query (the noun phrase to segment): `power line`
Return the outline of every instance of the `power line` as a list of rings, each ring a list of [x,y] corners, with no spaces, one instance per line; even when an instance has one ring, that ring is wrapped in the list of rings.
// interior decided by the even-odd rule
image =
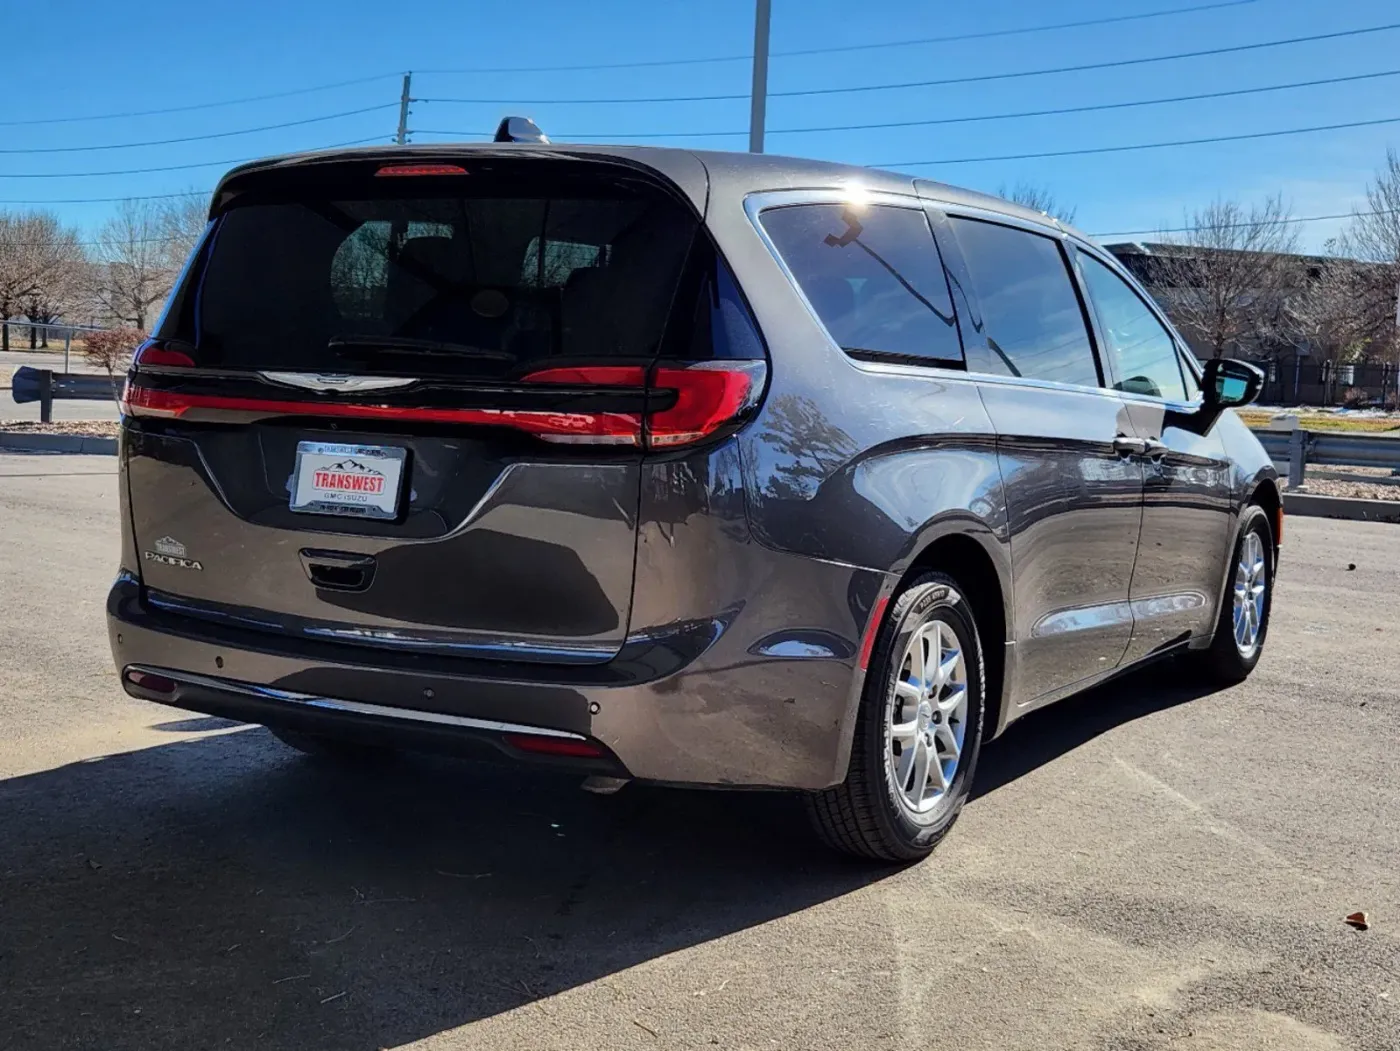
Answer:
[[[173,138],[124,143],[61,147],[31,148],[0,148],[0,154],[46,154],[84,152],[176,144],[237,136],[322,122],[379,111],[393,107],[397,103],[385,103],[336,113],[250,128]]]
[[[102,177],[190,170],[199,168],[241,164],[260,159],[259,157],[232,158],[205,162],[131,169],[61,173],[0,173],[0,179],[38,179]],[[388,138],[387,134],[368,137],[329,145],[318,149],[334,149],[382,141]]]
[[[1360,211],[1322,215],[1284,218],[1277,220],[1280,224],[1296,224],[1320,221],[1400,214],[1400,210],[1392,209]],[[1183,227],[1148,229],[1089,234],[1098,240],[1106,238],[1193,232],[1201,228],[1200,226],[1185,226]],[[1250,222],[1223,224],[1211,224],[1212,229],[1231,229],[1255,225]]]
[[[767,135],[872,130],[970,123],[1102,111],[1205,100],[1400,76],[1400,69],[1291,83],[1161,98],[1017,112],[866,124],[767,129]],[[713,137],[734,137],[746,135],[746,130],[737,129],[729,131],[563,134],[549,132],[554,140],[574,141],[641,140]],[[470,132],[422,130],[417,134],[457,136],[486,136],[487,132]]]
[[[993,38],[1129,22],[1249,5],[1259,0],[1222,0],[1218,2],[1101,18],[885,42],[773,52],[772,57],[790,57],[849,52]],[[169,114],[279,99],[379,81],[400,74],[385,72],[380,74],[277,92],[173,107],[60,117],[0,121],[0,127],[12,127],[95,121]],[[561,72],[690,65],[731,61],[748,61],[753,56],[745,54],[685,59],[651,60],[633,62],[529,67],[483,67],[468,69],[434,69],[419,71],[426,74],[499,73],[518,72]]]
[[[1386,25],[1155,56],[1075,65],[927,80],[847,87],[819,88],[769,92],[769,97],[803,97],[977,83],[1134,66],[1186,59],[1240,53],[1301,43],[1352,37],[1400,29],[1400,22]],[[517,98],[426,98],[419,101],[449,104],[502,105],[627,104],[725,101],[748,99],[749,93],[660,97],[523,99]]]
[[[396,73],[382,73],[375,75],[308,87],[233,99],[146,110],[64,117],[0,121],[0,127],[8,127],[81,122],[159,115],[200,110],[284,98],[373,82],[400,75]]]
[[[1400,117],[1396,117],[1296,128],[1159,142],[986,156],[875,163],[865,167],[893,169],[914,167],[1067,157],[1251,140],[1400,123]],[[47,173],[7,176],[1,178],[69,178],[89,176],[121,175],[182,170],[201,167],[244,163],[253,157],[158,168],[64,174]],[[8,204],[96,203],[129,199],[153,199],[186,195],[181,193],[132,198],[87,198],[44,201],[0,201]],[[373,137],[327,146],[321,149],[334,149],[378,141],[382,136]]]
[[[1093,19],[884,42],[772,52],[771,58],[819,55],[994,38],[1136,21],[1253,4],[1258,0],[1226,0],[1220,2]],[[731,55],[681,59],[648,60],[595,64],[540,66],[486,67],[420,70],[416,72],[435,75],[561,72],[682,66],[752,60],[752,54]]]
[[[879,123],[768,129],[767,134],[794,134],[920,127],[983,122],[1113,110],[1242,96],[1400,76],[1400,69],[1206,93],[1048,109]],[[194,136],[135,142],[84,146],[17,149],[0,147],[0,154],[39,154],[84,152],[174,144],[223,138],[300,126],[390,109],[395,103],[377,105],[293,121]],[[595,133],[554,134],[554,138],[574,141],[643,140],[682,138],[737,137],[748,133],[742,129],[725,131],[626,133],[611,132]],[[463,137],[487,137],[489,131],[420,130],[418,134]]]
[[[1326,131],[1400,123],[1400,117],[1396,117],[1272,131],[1248,133],[1163,142],[1015,154],[916,161],[888,162],[866,165],[872,168],[898,168],[924,166],[941,164],[945,165],[1089,155],[1267,138]]]
[[[119,203],[127,201],[163,200],[184,197],[208,196],[213,193],[212,188],[208,190],[172,192],[174,193],[80,198],[44,199],[0,199],[0,205],[19,205],[42,206],[62,204]]]

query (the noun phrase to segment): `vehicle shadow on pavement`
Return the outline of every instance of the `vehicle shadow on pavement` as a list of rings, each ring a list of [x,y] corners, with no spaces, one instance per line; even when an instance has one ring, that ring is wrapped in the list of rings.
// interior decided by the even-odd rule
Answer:
[[[278,1047],[356,1051],[392,1047],[486,1018],[857,890],[896,871],[831,855],[808,833],[799,798],[780,794],[691,792],[637,787],[604,799],[579,792],[577,777],[416,757],[373,768],[348,769],[293,754],[258,727],[105,757],[0,782],[0,1026],[6,1048],[81,1046],[128,1048]],[[1120,724],[1206,693],[1137,674],[1027,718],[984,751],[973,794],[985,795]],[[193,719],[161,728],[207,726]]]
[[[1122,724],[1205,697],[1219,688],[1209,684],[1192,681],[1186,670],[1170,663],[1145,667],[1090,690],[1031,713],[1014,723],[1002,737],[987,744],[981,753],[971,797],[975,799],[991,793]]]
[[[0,1027],[6,1048],[135,1048],[278,1047],[356,1051],[393,1047],[494,1015],[842,895],[891,873],[832,856],[810,837],[797,799],[789,796],[628,789],[609,799],[588,796],[568,777],[428,759],[395,762],[374,770],[347,770],[295,755],[256,727],[78,763],[0,782]]]

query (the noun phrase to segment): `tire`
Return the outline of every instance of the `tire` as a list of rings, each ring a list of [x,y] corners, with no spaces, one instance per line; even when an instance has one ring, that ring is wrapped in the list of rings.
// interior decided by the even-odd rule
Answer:
[[[380,763],[392,754],[389,748],[340,739],[335,737],[279,727],[268,726],[269,732],[286,745],[306,755],[322,760],[358,765]]]
[[[909,582],[895,600],[879,630],[863,688],[847,775],[841,784],[808,796],[809,815],[819,836],[831,847],[857,856],[891,862],[912,862],[926,857],[949,831],[970,793],[983,734],[985,704],[983,651],[977,628],[956,581],[943,573],[925,572]],[[916,701],[908,689],[897,690],[899,680],[913,677],[909,669],[914,639],[922,633],[930,650],[935,640],[949,653],[954,643],[962,661],[947,685],[936,683],[931,693]],[[949,767],[931,765],[935,756],[951,757],[950,742],[960,730],[962,738],[956,765],[945,788],[932,781]],[[913,803],[921,746],[928,757],[928,780],[918,803]],[[893,722],[927,729],[904,740],[891,731]],[[913,750],[907,777],[900,783],[905,748]],[[963,704],[952,708],[960,684]]]
[[[1207,681],[1226,686],[1240,683],[1247,678],[1259,661],[1267,633],[1272,601],[1275,565],[1275,552],[1269,515],[1260,506],[1252,504],[1245,507],[1238,538],[1232,550],[1226,582],[1220,601],[1220,612],[1211,646],[1197,654],[1197,669]],[[1235,613],[1235,596],[1240,586],[1251,587],[1240,568],[1247,545],[1251,544],[1252,536],[1263,561],[1258,571],[1263,584],[1262,602],[1256,608],[1257,630],[1250,645],[1242,645],[1237,635]]]

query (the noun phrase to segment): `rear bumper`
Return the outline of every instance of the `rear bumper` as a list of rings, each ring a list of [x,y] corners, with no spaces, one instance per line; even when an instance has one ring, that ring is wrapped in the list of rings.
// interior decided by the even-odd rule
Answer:
[[[708,620],[687,622],[631,637],[616,660],[604,665],[543,666],[394,653],[336,643],[316,643],[184,617],[145,604],[138,579],[124,573],[114,584],[108,600],[109,635],[114,658],[129,694],[195,711],[266,724],[393,740],[407,747],[536,758],[511,744],[512,733],[599,743],[604,756],[550,759],[600,773],[669,783],[819,789],[844,778],[859,684],[855,656],[868,609],[885,582],[882,573],[804,559],[800,573],[783,575],[800,586],[772,591]],[[125,675],[134,668],[173,679],[174,691],[143,690]]]
[[[576,772],[626,777],[628,773],[606,748],[580,734],[435,712],[318,696],[262,685],[194,674],[174,669],[129,665],[122,670],[122,684],[130,695],[188,710],[236,720],[324,734],[372,745],[393,745],[423,751],[434,751],[485,759],[500,758],[566,766]]]

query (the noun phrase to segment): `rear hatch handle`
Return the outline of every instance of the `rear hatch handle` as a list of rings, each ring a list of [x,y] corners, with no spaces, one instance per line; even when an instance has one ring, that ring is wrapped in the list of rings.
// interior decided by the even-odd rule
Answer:
[[[308,548],[299,552],[301,561],[309,579],[319,589],[353,592],[360,592],[368,589],[373,580],[376,564],[375,557],[367,555]]]

